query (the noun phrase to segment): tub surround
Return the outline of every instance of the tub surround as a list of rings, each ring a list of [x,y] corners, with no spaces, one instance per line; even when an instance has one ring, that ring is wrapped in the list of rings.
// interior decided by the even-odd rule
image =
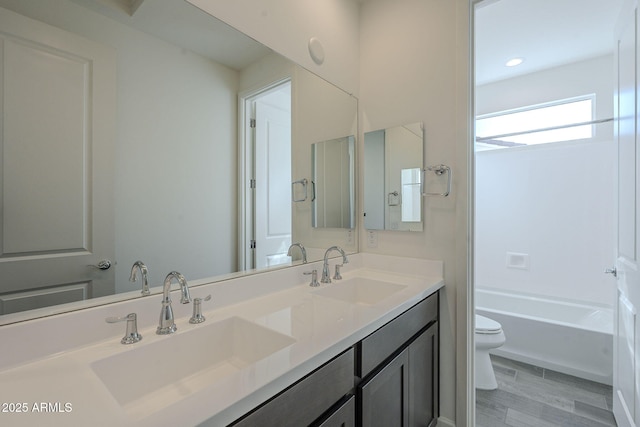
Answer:
[[[161,304],[161,296],[156,294],[148,297],[5,326],[0,331],[4,349],[0,359],[0,394],[3,403],[26,404],[26,413],[0,413],[0,423],[30,426],[38,423],[50,425],[121,425],[138,426],[167,424],[194,425],[208,420],[216,425],[224,425],[235,420],[348,348],[443,286],[443,262],[395,257],[363,253],[350,256],[342,270],[343,280],[311,289],[303,272],[322,269],[322,262],[317,262],[192,288],[192,298],[212,295],[212,300],[203,303],[203,313],[208,321],[198,325],[188,324],[193,306],[179,304],[178,290],[171,292],[178,331],[170,336],[155,335]],[[156,399],[121,405],[98,376],[95,367],[110,357],[124,355],[178,336],[232,318],[250,322],[291,338],[291,344],[216,381],[185,389],[176,398],[165,401],[166,395],[159,395]],[[390,282],[404,287],[373,304],[354,304],[318,294],[318,290],[336,287],[355,279]],[[124,323],[110,324],[105,322],[106,317],[123,316],[133,312],[138,314],[138,328],[144,340],[132,345],[119,344],[126,328]],[[49,404],[43,412],[35,411],[41,403]],[[156,354],[146,362],[152,363],[163,354]],[[174,360],[176,369],[181,360]],[[131,382],[139,381],[132,375]]]
[[[476,313],[490,318],[500,323],[507,338],[505,344],[491,353],[522,362],[604,384],[611,385],[612,381],[613,351],[613,310],[607,305],[588,304],[560,299],[555,299],[488,288],[476,288]]]

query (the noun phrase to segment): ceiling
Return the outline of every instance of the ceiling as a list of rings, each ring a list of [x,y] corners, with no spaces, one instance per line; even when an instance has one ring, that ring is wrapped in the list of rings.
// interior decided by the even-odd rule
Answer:
[[[476,8],[475,20],[476,84],[480,85],[606,54],[613,52],[613,31],[618,13],[624,0],[483,0]],[[206,56],[212,57],[233,69],[240,70],[257,59],[269,53],[268,49],[183,1],[169,0],[71,0],[95,9],[142,30],[191,49]],[[506,67],[504,62],[513,57],[525,57],[524,63],[516,67]]]
[[[475,20],[476,84],[480,85],[590,58],[613,53],[614,41],[614,29],[618,14],[624,0],[485,0],[476,7]],[[506,67],[504,63],[514,57],[521,57],[526,60],[518,67]]]
[[[94,10],[120,22],[167,41],[186,48],[235,70],[241,70],[258,59],[270,53],[270,49],[185,1],[179,0],[70,0],[76,3]],[[0,5],[9,2],[15,2],[15,0],[0,0]]]

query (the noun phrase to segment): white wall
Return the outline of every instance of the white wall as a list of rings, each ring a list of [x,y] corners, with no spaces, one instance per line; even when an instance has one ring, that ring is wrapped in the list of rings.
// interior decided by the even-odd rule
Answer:
[[[351,0],[324,0],[320,1],[308,0],[187,0],[190,2],[269,47],[300,65],[351,93],[358,93],[358,2]],[[308,43],[311,37],[318,37],[324,48],[324,62],[321,66],[314,63],[309,54]]]
[[[257,91],[284,79],[291,79],[294,73],[295,64],[275,52],[262,58],[240,71],[239,90],[240,94]]]
[[[597,118],[613,117],[613,101],[612,94],[614,70],[613,55],[607,55],[566,65],[489,84],[478,86],[476,90],[476,113],[480,115],[567,98],[593,93],[597,95]]]
[[[126,269],[139,257],[150,267],[150,284],[160,284],[169,271],[176,270],[193,279],[225,274],[236,270],[237,190],[237,73],[180,47],[167,44],[139,33],[120,28],[115,42],[119,51],[118,140],[116,151],[116,259],[119,265],[116,278],[117,290],[131,289]]]
[[[531,294],[603,304],[613,305],[614,288],[611,280],[602,271],[614,261],[614,143],[610,141],[565,143],[478,152],[476,156],[476,233],[475,282],[477,288],[488,287]],[[527,269],[507,267],[507,252],[525,254],[528,258]]]
[[[361,227],[361,251],[430,259],[444,259],[446,288],[442,295],[440,335],[441,351],[441,416],[461,426],[466,425],[470,390],[466,383],[467,340],[466,273],[466,223],[467,115],[468,5],[466,1],[414,0],[370,0],[361,4],[360,19],[360,125],[363,132],[417,122],[424,122],[426,135],[426,159],[429,164],[443,163],[451,166],[455,175],[452,194],[446,198],[425,198],[425,223],[423,232],[378,231],[377,248],[368,247],[365,232]]]
[[[615,282],[601,272],[614,261],[614,210],[615,150],[611,124],[597,126],[593,142],[572,142],[486,151],[476,153],[476,286],[494,288],[597,303],[613,304]],[[609,55],[479,87],[476,92],[477,107],[479,114],[488,113],[588,94],[596,93],[597,118],[613,117],[613,57]],[[507,268],[507,252],[523,253],[529,257],[529,269]]]

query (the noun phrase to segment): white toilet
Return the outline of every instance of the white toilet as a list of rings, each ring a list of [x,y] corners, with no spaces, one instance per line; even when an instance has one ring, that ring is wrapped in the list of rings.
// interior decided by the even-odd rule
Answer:
[[[498,387],[489,354],[490,350],[501,346],[505,343],[506,339],[500,323],[486,317],[475,314],[475,384],[476,388],[484,390],[494,390]]]

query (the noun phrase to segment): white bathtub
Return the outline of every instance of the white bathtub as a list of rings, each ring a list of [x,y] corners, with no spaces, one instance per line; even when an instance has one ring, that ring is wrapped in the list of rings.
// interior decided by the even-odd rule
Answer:
[[[484,288],[475,289],[476,313],[498,321],[501,325],[506,336],[506,342],[504,346],[491,352],[494,354],[587,379],[611,385],[612,377],[613,314],[612,309],[607,307],[517,294]]]

